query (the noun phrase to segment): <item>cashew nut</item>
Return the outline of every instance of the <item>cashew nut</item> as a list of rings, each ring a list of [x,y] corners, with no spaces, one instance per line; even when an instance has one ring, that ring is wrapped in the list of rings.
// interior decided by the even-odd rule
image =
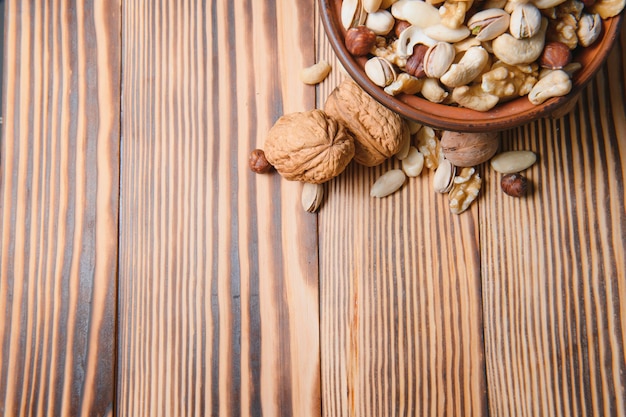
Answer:
[[[452,93],[452,99],[461,106],[482,112],[487,111],[494,107],[499,101],[499,97],[486,92],[482,90],[481,86],[479,84],[470,86],[465,85],[455,88]]]
[[[321,82],[327,77],[331,70],[331,66],[326,60],[322,60],[317,63],[309,67],[305,68],[301,70],[301,80],[306,84],[312,85],[317,84]]]
[[[489,54],[484,48],[477,46],[479,47],[472,47],[466,51],[461,59],[457,64],[453,64],[450,68],[440,79],[443,84],[449,87],[458,87],[467,84],[479,75],[489,61]]]
[[[491,40],[507,31],[509,27],[510,15],[502,9],[498,8],[486,9],[474,14],[468,21],[467,25],[471,32],[475,35],[477,40],[482,41]]]
[[[368,14],[365,22],[365,26],[372,30],[375,34],[383,36],[388,34],[392,30],[395,23],[395,20],[389,11],[385,10],[380,10],[380,11]]]
[[[437,24],[428,27],[424,29],[425,34],[431,38],[440,41],[452,43],[459,42],[467,38],[470,34],[470,30],[465,26],[460,26],[462,27],[452,29],[442,24]]]
[[[421,91],[421,95],[425,98],[431,102],[436,103],[440,103],[444,101],[447,97],[449,93],[445,89],[441,87],[436,79],[430,78],[426,78],[423,82]]]
[[[569,93],[572,87],[572,83],[570,77],[565,71],[559,70],[554,70],[538,81],[531,90],[528,95],[528,98],[532,104],[538,105],[550,98],[563,96]]]
[[[594,13],[598,13],[602,19],[606,19],[617,15],[621,13],[624,9],[626,5],[626,0],[602,0],[594,3],[590,10]]]
[[[539,9],[543,10],[552,8],[557,6],[566,1],[567,0],[535,0],[531,2]]]
[[[599,14],[590,14],[584,13],[581,17],[578,23],[577,34],[579,42],[583,47],[587,47],[594,43],[600,36],[602,29],[602,22],[601,18]]]
[[[391,10],[392,15],[397,19],[407,21],[413,25],[423,28],[439,23],[441,19],[437,8],[424,1],[406,0],[400,0],[392,5]]]
[[[493,52],[497,58],[509,65],[529,64],[538,59],[544,48],[545,36],[548,25],[547,19],[543,17],[540,29],[537,34],[529,38],[521,39],[517,39],[508,33],[503,34],[493,40],[492,44]]]
[[[410,74],[404,72],[399,74],[395,80],[390,84],[383,89],[388,94],[394,96],[403,93],[411,95],[419,93],[422,87],[423,80],[410,75]]]
[[[397,46],[397,54],[402,57],[407,57],[413,53],[413,47],[418,44],[423,44],[429,47],[435,45],[437,41],[427,36],[422,28],[414,25],[411,25],[400,33]]]

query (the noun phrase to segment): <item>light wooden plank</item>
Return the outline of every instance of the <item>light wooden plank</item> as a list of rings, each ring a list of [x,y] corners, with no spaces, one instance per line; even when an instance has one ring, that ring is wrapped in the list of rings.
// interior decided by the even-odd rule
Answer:
[[[478,205],[459,216],[450,213],[447,196],[435,194],[432,187],[432,174],[425,170],[421,177],[410,179],[399,192],[383,199],[369,197],[370,187],[378,176],[389,169],[399,167],[399,161],[392,159],[378,167],[368,168],[353,164],[340,176],[326,184],[326,200],[319,213],[320,259],[320,324],[322,395],[324,416],[483,416],[487,413],[486,385],[483,353]],[[333,63],[333,73],[319,87],[317,105],[322,108],[327,95],[345,77],[319,22],[317,28],[318,59],[325,59]]]
[[[490,171],[487,181],[492,189],[480,209],[481,256],[483,260],[483,293],[485,321],[485,340],[490,412],[494,416],[611,416],[626,415],[626,270],[624,254],[626,247],[626,216],[624,207],[624,186],[626,178],[626,94],[625,59],[626,31],[622,28],[621,36],[607,63],[584,93],[572,112],[561,119],[541,121],[509,132],[503,142],[503,149],[531,149],[539,154],[539,162],[526,173],[535,190],[528,198],[514,199],[499,191],[499,175]]]
[[[116,1],[43,2],[10,0],[6,2],[3,119],[3,137],[0,153],[0,222],[1,228],[0,275],[0,414],[8,416],[61,415],[112,415],[114,399],[117,242],[120,62],[120,8]]]
[[[313,0],[289,1],[219,1],[127,1],[123,3],[124,72],[120,230],[120,291],[119,412],[124,415],[288,415],[311,416],[320,415],[317,232],[316,217],[303,211],[299,201],[300,185],[282,180],[278,174],[255,175],[248,168],[248,155],[254,148],[262,147],[266,132],[281,114],[314,108],[314,88],[300,83],[298,69],[313,62]]]

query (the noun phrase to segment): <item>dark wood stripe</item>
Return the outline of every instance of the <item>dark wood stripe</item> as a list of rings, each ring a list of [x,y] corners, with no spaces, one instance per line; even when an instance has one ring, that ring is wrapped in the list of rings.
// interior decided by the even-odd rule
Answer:
[[[314,92],[302,85],[289,68],[311,58],[315,50],[302,54],[298,50],[306,42],[312,1],[287,5],[275,2],[206,2],[188,1],[180,3],[162,2],[125,2],[124,66],[122,174],[120,240],[120,293],[124,302],[143,306],[138,310],[121,309],[120,330],[127,342],[120,346],[119,378],[126,389],[119,392],[120,412],[137,415],[183,414],[192,410],[198,414],[309,415],[319,414],[319,356],[317,330],[317,295],[317,256],[309,251],[298,252],[294,239],[308,248],[316,247],[316,217],[292,209],[299,206],[299,185],[287,183],[277,175],[254,176],[247,167],[247,156],[254,147],[260,147],[272,123],[285,111],[304,110],[313,106]],[[309,327],[313,333],[297,331]],[[308,16],[303,21],[293,16]]]
[[[432,193],[430,175],[408,181],[403,190],[383,200],[369,198],[369,187],[379,175],[398,164],[392,161],[376,168],[349,167],[346,172],[328,184],[329,198],[320,215],[320,243],[322,330],[322,377],[324,392],[325,415],[391,415],[403,410],[409,415],[434,413],[440,415],[482,415],[485,411],[481,323],[472,320],[480,316],[479,258],[476,251],[467,251],[462,248],[477,247],[478,242],[472,222],[448,215],[447,200]],[[460,271],[468,287],[476,286],[474,290],[462,293],[454,277]],[[451,237],[458,245],[451,247],[441,244],[440,234]],[[439,212],[428,213],[420,208],[440,205]],[[468,341],[462,338],[463,328],[473,328]],[[478,315],[463,314],[466,310],[477,311]],[[345,375],[334,375],[346,368]],[[454,380],[472,382],[464,385]],[[403,334],[412,335],[403,341]]]
[[[487,363],[490,409],[493,415],[509,415],[515,411],[520,415],[621,415],[624,411],[624,349],[623,278],[626,274],[622,253],[625,244],[623,198],[622,130],[626,116],[620,88],[611,89],[610,85],[623,85],[623,60],[618,49],[595,79],[584,91],[573,112],[560,119],[540,121],[513,131],[503,143],[504,149],[533,149],[539,153],[539,163],[526,173],[534,185],[534,193],[525,199],[515,200],[502,195],[481,206],[481,233],[487,242],[501,242],[500,248],[493,244],[485,246],[483,261],[497,266],[483,276]],[[492,225],[509,212],[516,222]],[[500,176],[492,172],[488,177],[489,182],[496,183]]]
[[[0,335],[0,402],[6,415],[30,415],[42,413],[61,415],[91,414],[107,415],[112,413],[115,389],[117,224],[118,212],[119,172],[120,16],[119,4],[110,2],[53,3],[11,2],[6,3],[5,93],[3,139],[0,154],[2,247],[0,295],[2,329]]]

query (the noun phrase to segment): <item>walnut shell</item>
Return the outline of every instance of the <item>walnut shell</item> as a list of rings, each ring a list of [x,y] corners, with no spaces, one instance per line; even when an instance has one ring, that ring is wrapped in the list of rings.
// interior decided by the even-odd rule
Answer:
[[[264,145],[265,157],[285,179],[319,184],[325,182],[341,173],[352,159],[355,151],[353,135],[344,126],[321,110],[315,110],[288,114],[279,118],[269,132]]]
[[[397,153],[401,149],[403,123],[401,117],[379,103],[358,86],[352,79],[346,79],[334,89],[326,101],[324,110],[330,116],[338,120],[347,127],[355,136],[355,161],[366,166],[376,166]]]
[[[499,136],[498,132],[491,132],[469,133],[462,132],[444,131],[441,140],[441,145],[445,158],[449,160],[455,165],[461,167],[470,167],[478,165],[488,160],[496,154],[499,144]]]

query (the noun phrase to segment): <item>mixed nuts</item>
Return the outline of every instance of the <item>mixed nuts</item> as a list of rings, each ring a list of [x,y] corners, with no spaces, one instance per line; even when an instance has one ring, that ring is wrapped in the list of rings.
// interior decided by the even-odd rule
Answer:
[[[571,76],[581,65],[572,65],[572,51],[592,45],[600,36],[604,19],[621,13],[624,7],[624,0],[536,0],[524,1],[502,0],[391,0],[383,1],[361,0],[342,0],[341,21],[347,31],[345,39],[346,48],[355,56],[370,56],[364,67],[366,75],[388,94],[418,94],[429,101],[470,108],[479,111],[488,111],[498,104],[525,95],[534,104],[540,104],[549,98],[567,95],[572,89]]]
[[[301,199],[304,210],[314,213],[321,206],[324,194],[324,183],[342,173],[351,161],[370,167],[376,166],[393,157],[399,161],[399,167],[388,170],[377,179],[370,189],[370,197],[383,198],[401,189],[408,179],[419,176],[425,167],[433,172],[433,191],[448,195],[450,211],[458,215],[466,210],[477,197],[483,181],[475,167],[489,160],[493,169],[506,175],[502,178],[502,188],[506,194],[519,197],[525,194],[528,186],[527,180],[519,173],[534,164],[537,155],[529,151],[513,151],[496,154],[499,147],[499,136],[498,132],[468,133],[441,131],[404,119],[375,100],[348,78],[335,88],[329,96],[323,109],[287,114],[279,118],[268,133],[263,150],[257,148],[249,155],[250,170],[260,174],[273,168],[286,179],[304,182]]]

